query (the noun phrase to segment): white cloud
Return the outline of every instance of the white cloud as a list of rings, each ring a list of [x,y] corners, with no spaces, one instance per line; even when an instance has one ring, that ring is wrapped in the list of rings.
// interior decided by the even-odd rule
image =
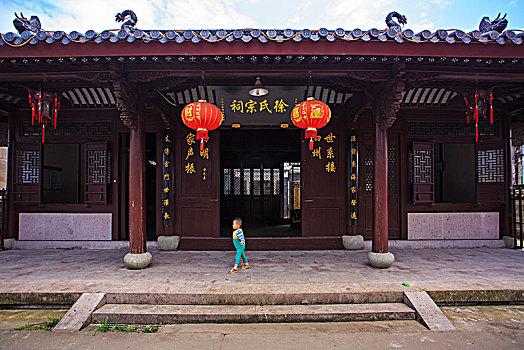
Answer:
[[[297,28],[302,25],[301,24],[304,18],[304,16],[310,13],[313,2],[312,0],[309,0],[305,1],[301,1],[298,5],[292,17],[283,24],[287,28]]]
[[[252,18],[235,10],[235,0],[122,0],[91,0],[87,1],[69,0],[55,0],[54,5],[61,10],[57,13],[36,8],[34,3],[24,9],[21,5],[16,11],[23,11],[26,16],[38,15],[45,30],[84,31],[91,29],[99,32],[108,29],[117,29],[122,24],[115,22],[115,15],[120,12],[129,9],[134,11],[138,18],[137,28],[144,29],[170,29],[231,28],[256,27],[256,21]]]
[[[350,28],[361,28],[365,29],[374,27],[378,28],[382,28],[386,27],[385,20],[386,15],[391,11],[392,3],[390,0],[377,0],[373,1],[367,0],[331,0],[326,2],[324,12],[318,16],[320,26],[333,25],[337,27]]]
[[[236,1],[232,0],[202,0],[198,1],[170,0],[159,1],[166,7],[164,9],[165,13],[158,13],[159,22],[155,27],[163,26],[167,28],[214,29],[225,28],[223,29],[252,27],[256,27],[256,21],[251,17],[238,12],[234,6]]]
[[[441,8],[444,8],[450,5],[455,1],[453,0],[429,0],[429,4],[430,3],[437,6]]]

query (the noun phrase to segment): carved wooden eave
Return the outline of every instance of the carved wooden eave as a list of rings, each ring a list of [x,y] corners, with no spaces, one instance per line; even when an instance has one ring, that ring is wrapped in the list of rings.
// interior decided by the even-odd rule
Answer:
[[[400,110],[402,98],[402,93],[405,88],[405,83],[398,81],[392,83],[381,91],[376,97],[378,100],[377,105],[378,111],[376,115],[378,119],[377,121],[382,129],[387,129],[392,126],[396,119],[396,113]]]
[[[405,79],[405,72],[404,67],[399,65],[400,66],[395,66],[390,79],[385,83],[373,89],[372,95],[374,100],[373,105],[375,120],[382,129],[387,129],[392,126],[396,119],[396,113],[400,110],[402,99],[402,94],[405,90],[406,86]]]
[[[371,105],[374,111],[375,117],[381,128],[390,128],[396,119],[396,114],[401,106],[403,92],[406,90],[407,81],[411,80],[416,81],[417,79],[430,80],[435,75],[431,74],[412,74],[409,80],[406,75],[405,65],[401,64],[395,64],[390,71],[372,71],[350,72],[343,78],[333,79],[334,83],[341,88],[353,91],[357,97],[348,101],[348,112],[352,117],[352,122],[356,122],[360,114]]]
[[[364,92],[359,92],[361,93],[356,93],[349,99],[345,103],[342,108],[347,113],[348,117],[346,120],[347,125],[356,123],[361,114],[371,105],[371,100],[368,95]]]
[[[112,72],[109,71],[105,72],[83,72],[74,74],[83,81],[89,82],[97,86],[99,86],[110,85],[113,74]]]
[[[119,112],[122,123],[129,128],[136,128],[138,122],[137,99],[138,97],[135,89],[127,80],[126,82],[125,74],[121,66],[113,66],[111,77],[115,99],[116,108]]]

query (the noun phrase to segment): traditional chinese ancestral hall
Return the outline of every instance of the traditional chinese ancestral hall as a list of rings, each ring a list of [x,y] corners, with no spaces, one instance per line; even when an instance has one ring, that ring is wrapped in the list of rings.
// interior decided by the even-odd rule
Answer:
[[[510,233],[510,200],[511,168],[510,133],[512,122],[522,116],[524,69],[524,33],[494,26],[467,33],[460,30],[414,31],[402,28],[388,15],[388,29],[355,30],[143,30],[133,27],[137,17],[128,10],[129,19],[120,30],[79,32],[43,31],[30,20],[18,20],[20,34],[2,33],[0,43],[0,108],[9,136],[8,203],[9,210],[8,237],[22,241],[130,241],[131,253],[144,254],[146,242],[167,236],[180,236],[180,250],[229,250],[232,218],[242,217],[250,249],[341,249],[343,234],[373,239],[373,253],[388,253],[388,240],[497,240]],[[212,104],[224,115],[221,124],[201,147],[198,132],[182,124],[183,107],[203,99]],[[309,97],[330,107],[331,119],[311,141],[291,120],[292,108]]]

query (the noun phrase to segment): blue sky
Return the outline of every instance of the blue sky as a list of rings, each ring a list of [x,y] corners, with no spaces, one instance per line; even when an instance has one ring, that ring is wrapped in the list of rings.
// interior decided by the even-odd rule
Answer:
[[[270,28],[317,29],[321,27],[353,29],[385,28],[385,17],[389,11],[395,10],[407,16],[409,28],[416,30],[429,29],[451,29],[456,28],[469,31],[475,29],[483,16],[495,17],[498,12],[508,12],[509,29],[524,29],[524,0],[343,0],[325,0],[321,1],[303,0],[132,0],[44,0],[24,1],[0,0],[0,32],[15,31],[12,22],[15,12],[23,12],[25,16],[38,15],[45,30],[84,31],[91,29],[98,31],[120,27],[114,20],[115,13],[128,9],[135,10],[139,20],[137,27],[143,29],[191,29]]]

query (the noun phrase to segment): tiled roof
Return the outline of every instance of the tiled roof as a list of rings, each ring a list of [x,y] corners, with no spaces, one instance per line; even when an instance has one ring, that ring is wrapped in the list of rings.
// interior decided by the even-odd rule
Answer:
[[[342,29],[330,30],[322,28],[318,30],[294,30],[290,29],[280,30],[273,29],[265,30],[254,29],[218,30],[146,30],[134,29],[130,31],[120,30],[107,30],[99,33],[93,30],[82,33],[75,31],[68,33],[61,31],[43,31],[35,33],[28,31],[19,34],[10,32],[0,35],[0,46],[7,45],[17,47],[27,45],[60,43],[64,45],[75,43],[93,42],[97,43],[108,42],[112,43],[141,41],[145,43],[154,42],[167,43],[171,42],[179,44],[189,42],[196,44],[203,42],[214,43],[223,41],[248,43],[254,41],[263,43],[292,41],[296,42],[307,41],[344,41],[348,42],[355,41],[403,42],[422,43],[445,43],[449,44],[458,43],[489,43],[522,45],[524,41],[524,30],[507,30],[501,33],[493,31],[484,36],[478,31],[466,32],[459,30],[443,30],[414,32],[410,29],[400,30],[393,28],[383,30],[377,29],[363,30],[359,29],[347,30]]]

